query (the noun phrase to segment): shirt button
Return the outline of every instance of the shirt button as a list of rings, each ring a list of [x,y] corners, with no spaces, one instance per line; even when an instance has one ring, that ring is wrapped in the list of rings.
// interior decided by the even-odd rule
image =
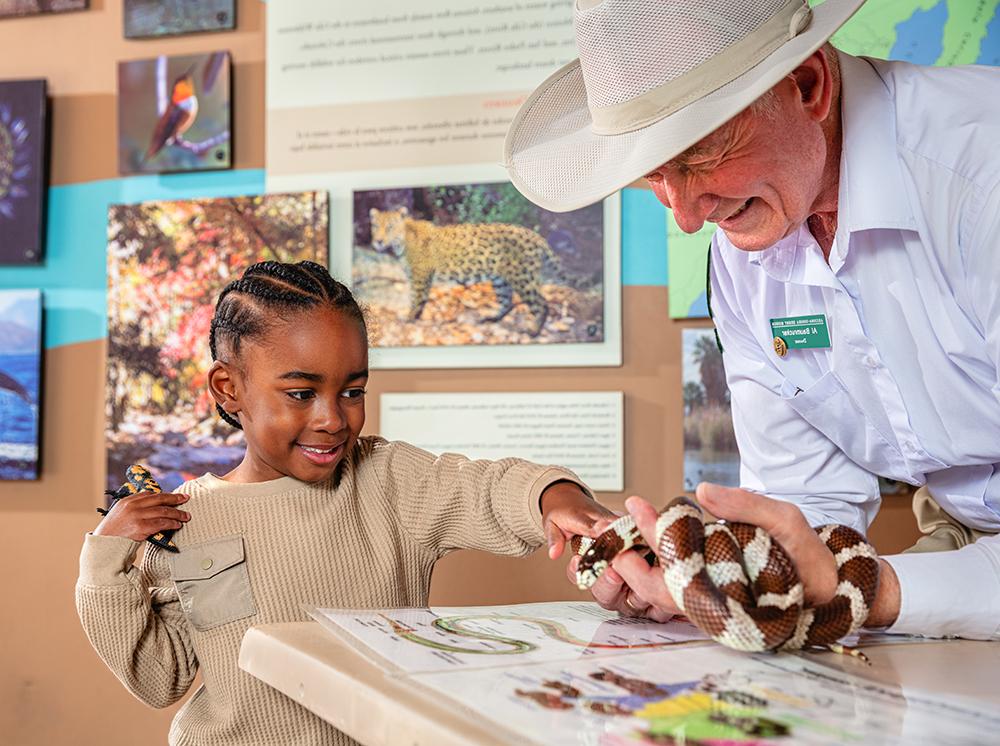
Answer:
[[[878,361],[872,356],[866,356],[863,361],[865,366],[871,369],[875,369],[879,367]]]
[[[201,568],[204,570],[209,570],[214,564],[212,558],[204,558],[201,563]]]

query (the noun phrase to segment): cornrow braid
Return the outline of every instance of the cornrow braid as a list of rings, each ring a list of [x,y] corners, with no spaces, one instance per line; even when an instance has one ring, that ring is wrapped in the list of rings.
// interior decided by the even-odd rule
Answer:
[[[283,310],[299,310],[322,305],[343,312],[360,324],[363,334],[367,335],[363,312],[349,289],[331,276],[328,270],[320,264],[310,261],[291,263],[264,261],[252,265],[245,270],[242,277],[229,283],[220,294],[211,324],[209,344],[213,362],[218,359],[220,346],[236,357],[240,354],[242,339],[258,337],[265,333],[275,321],[272,312]],[[216,404],[216,409],[222,419],[235,428],[242,429],[239,420]]]

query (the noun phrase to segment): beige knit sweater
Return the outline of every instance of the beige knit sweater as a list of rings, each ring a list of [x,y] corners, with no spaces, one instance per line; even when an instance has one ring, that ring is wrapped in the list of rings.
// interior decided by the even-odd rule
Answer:
[[[404,443],[363,437],[345,460],[335,483],[304,484],[289,477],[258,484],[232,484],[208,474],[177,489],[191,498],[183,507],[192,518],[175,536],[178,555],[148,545],[139,568],[132,565],[140,544],[127,538],[85,535],[75,599],[86,634],[102,659],[135,697],[154,707],[166,707],[185,695],[199,669],[204,682],[174,718],[169,737],[170,744],[226,745],[239,744],[350,744],[354,741],[236,666],[242,636],[251,625],[308,620],[303,603],[346,608],[426,606],[434,562],[453,549],[473,548],[506,555],[526,555],[543,542],[538,498],[547,486],[562,479],[579,480],[568,471],[518,460],[474,461],[455,455],[434,456]]]

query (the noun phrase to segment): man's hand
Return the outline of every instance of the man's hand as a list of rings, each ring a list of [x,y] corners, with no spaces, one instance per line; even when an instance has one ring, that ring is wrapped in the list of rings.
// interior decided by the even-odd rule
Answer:
[[[833,596],[838,585],[836,563],[832,553],[810,526],[797,506],[748,491],[701,482],[697,489],[696,496],[700,504],[716,517],[735,522],[751,523],[765,529],[785,550],[792,560],[803,583],[806,603],[813,606],[828,602]],[[887,627],[894,623],[900,611],[901,597],[898,579],[891,565],[879,558],[879,586],[865,627]]]
[[[733,522],[744,522],[759,526],[768,532],[786,551],[795,565],[803,584],[807,605],[819,605],[833,598],[837,585],[836,563],[832,554],[795,505],[737,488],[728,488],[708,483],[700,483],[695,495],[701,506],[717,518]],[[630,616],[642,616],[659,621],[666,621],[680,612],[666,588],[661,567],[658,563],[651,567],[637,552],[629,551],[619,555],[591,589],[595,599],[602,607]],[[880,580],[877,594],[866,627],[889,627],[899,614],[900,592],[898,581],[891,565],[880,559]],[[648,546],[656,547],[655,526],[659,513],[643,498],[633,496],[626,500],[625,505]],[[575,569],[578,562],[574,559],[567,569],[567,576],[575,583]]]
[[[832,599],[837,586],[836,564],[833,555],[806,521],[800,510],[796,506],[741,489],[724,487],[708,483],[700,483],[696,491],[696,497],[701,506],[714,516],[728,521],[754,524],[764,529],[786,550],[799,572],[804,588],[807,603],[814,606]],[[615,567],[640,598],[661,610],[679,613],[664,584],[661,566],[643,569],[632,563],[627,567],[616,562]],[[630,497],[625,504],[648,546],[656,547],[655,525],[659,514],[647,501],[637,497]]]
[[[93,532],[94,535],[117,536],[125,537],[141,542],[157,532],[179,528],[190,519],[190,514],[174,507],[188,501],[188,496],[174,493],[150,493],[146,492],[119,499]]]
[[[651,568],[638,552],[630,550],[619,555],[598,579],[590,589],[594,599],[601,607],[628,617],[641,617],[660,622],[669,621],[678,611],[672,602],[663,583],[661,568],[657,565]],[[576,586],[576,569],[579,563],[579,557],[574,557],[568,565],[566,574],[569,581]],[[626,577],[630,578],[635,585],[626,582]]]
[[[544,532],[548,546],[549,559],[556,559],[561,556],[567,543],[574,535],[595,537],[612,520],[616,518],[615,514],[592,499],[577,484],[567,481],[560,481],[549,486],[542,493],[540,500]],[[604,522],[602,528],[595,528],[600,522]]]
[[[810,606],[820,605],[833,598],[838,584],[836,563],[833,554],[806,520],[800,509],[794,504],[773,499],[760,494],[737,488],[730,488],[708,483],[700,483],[695,494],[700,505],[717,518],[756,525],[768,532],[781,546],[792,560],[803,584],[805,603]]]

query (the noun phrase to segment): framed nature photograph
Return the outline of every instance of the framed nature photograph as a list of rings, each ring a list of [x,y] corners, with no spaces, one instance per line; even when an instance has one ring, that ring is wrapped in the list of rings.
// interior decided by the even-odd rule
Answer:
[[[35,264],[42,260],[44,240],[44,209],[46,192],[47,112],[46,80],[13,80],[0,82],[0,264]]]
[[[0,18],[56,13],[81,10],[88,8],[88,0],[0,0]]]
[[[328,263],[328,203],[326,193],[309,192],[229,198],[162,202],[110,206],[108,228],[108,331],[106,407],[107,489],[120,487],[126,467],[138,462],[150,469],[165,491],[173,489],[187,479],[210,472],[223,476],[240,462],[244,451],[242,433],[220,420],[205,382],[210,363],[209,332],[218,293],[254,262],[272,260],[291,262],[305,260]]]
[[[43,346],[42,331],[42,303],[40,290],[2,290],[0,294],[0,481],[37,479],[39,459],[39,409],[41,394],[41,367]]]
[[[230,30],[235,27],[235,0],[124,0],[124,34],[126,38],[145,38],[203,32]]]
[[[603,203],[560,215],[541,209],[521,196],[508,181],[358,190],[353,193],[351,274],[354,291],[373,321],[372,343],[383,362],[396,351],[453,348],[452,359],[473,348],[497,348],[514,364],[524,348],[599,347],[607,341],[605,249],[607,227]]]
[[[149,173],[227,169],[232,166],[231,99],[231,60],[227,51],[204,54],[175,56],[123,62],[118,63],[119,172],[123,175]]]
[[[722,358],[713,329],[682,329],[683,358],[682,362],[683,397],[684,490],[693,491],[699,482],[707,481],[727,486],[738,486],[740,463],[733,423],[729,392]]]

